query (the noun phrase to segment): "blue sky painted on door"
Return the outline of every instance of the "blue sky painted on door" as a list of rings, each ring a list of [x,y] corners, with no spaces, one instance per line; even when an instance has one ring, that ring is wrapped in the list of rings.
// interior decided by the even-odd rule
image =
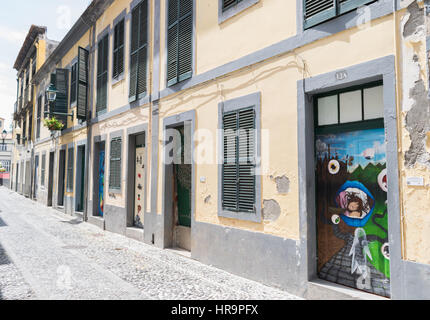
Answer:
[[[385,137],[385,133],[383,128],[379,129],[373,129],[350,132],[333,134],[317,135],[316,144],[317,155],[322,158],[328,155],[329,146],[331,156],[338,155],[339,159],[344,160],[353,155],[354,159],[353,164],[350,170],[354,169],[360,164],[363,168],[369,163],[377,164],[378,163],[386,163]]]
[[[31,25],[33,24],[47,27],[48,31],[48,38],[59,41],[64,37],[79,17],[90,4],[91,0],[20,0],[18,1],[2,1],[2,8],[0,11],[0,44],[1,48],[0,53],[0,117],[5,118],[6,122],[5,128],[9,131],[16,98],[16,93],[17,89],[16,82],[17,71],[13,69],[14,63]]]

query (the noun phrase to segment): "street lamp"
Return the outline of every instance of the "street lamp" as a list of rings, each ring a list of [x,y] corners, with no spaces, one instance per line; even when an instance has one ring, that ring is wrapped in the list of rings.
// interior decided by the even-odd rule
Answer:
[[[49,102],[49,106],[50,105],[56,101],[58,91],[53,83],[51,81],[50,85],[46,91],[46,98]],[[67,113],[51,112],[51,110],[45,112],[45,116],[49,114],[52,115],[69,116],[73,118],[74,117],[74,113],[72,110],[72,113]]]
[[[46,91],[46,97],[50,103],[55,102],[57,94],[57,92],[58,92],[55,87],[54,84],[51,83],[49,87]]]

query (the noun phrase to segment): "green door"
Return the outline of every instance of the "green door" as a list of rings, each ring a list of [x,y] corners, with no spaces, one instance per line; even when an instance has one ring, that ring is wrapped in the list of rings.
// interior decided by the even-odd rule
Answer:
[[[174,172],[176,188],[177,197],[178,219],[178,224],[182,226],[191,227],[191,186],[192,168],[191,164],[185,164],[184,158],[184,126],[177,129],[179,130],[181,137],[181,148],[177,151],[181,153],[181,163],[174,165]]]

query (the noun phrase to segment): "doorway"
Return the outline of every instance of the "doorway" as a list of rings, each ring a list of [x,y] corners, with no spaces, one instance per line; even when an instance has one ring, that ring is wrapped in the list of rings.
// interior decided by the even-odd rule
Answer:
[[[145,209],[146,183],[145,184],[146,178],[146,159],[145,138],[145,134],[139,134],[134,137],[135,142],[134,149],[135,158],[134,165],[134,195],[133,199],[134,203],[133,220],[133,226],[139,228],[144,229],[144,213]]]
[[[317,244],[317,273],[319,278],[364,291],[386,297],[390,297],[390,258],[388,232],[386,149],[384,121],[383,87],[381,82],[360,86],[315,97],[316,202]]]
[[[105,209],[104,203],[105,195],[104,196],[105,190],[105,141],[95,143],[94,153],[95,151],[94,163],[93,186],[93,215],[95,216],[104,217]]]
[[[85,170],[85,145],[81,146],[78,146],[77,151],[77,158],[76,181],[76,200],[75,207],[77,212],[83,212],[84,210],[84,198]]]
[[[48,187],[47,206],[48,206],[52,207],[53,191],[53,184],[54,164],[55,154],[54,152],[50,152],[49,158],[49,162],[48,181]]]
[[[166,232],[171,234],[172,246],[191,251],[191,230],[192,198],[192,163],[191,156],[192,152],[191,141],[191,121],[168,127],[166,131],[167,137],[167,142],[166,147],[168,159],[165,166],[165,217],[170,223],[165,224]]]
[[[61,207],[64,206],[65,185],[65,176],[66,156],[66,150],[60,150],[59,157],[59,164],[58,185],[57,205]]]

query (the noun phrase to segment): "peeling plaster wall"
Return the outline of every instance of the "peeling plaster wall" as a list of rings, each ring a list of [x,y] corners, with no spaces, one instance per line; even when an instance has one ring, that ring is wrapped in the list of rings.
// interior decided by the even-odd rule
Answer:
[[[400,13],[400,44],[402,61],[401,68],[401,115],[399,119],[401,127],[401,139],[399,148],[400,156],[400,178],[402,179],[401,190],[403,197],[403,215],[402,219],[403,237],[403,258],[411,261],[430,264],[430,218],[428,211],[430,204],[430,155],[429,151],[430,121],[430,109],[428,95],[428,64],[426,39],[430,34],[428,30],[429,18],[424,7],[424,1],[402,1],[401,5],[403,9]],[[407,180],[412,177],[424,178],[424,186],[407,185]]]

